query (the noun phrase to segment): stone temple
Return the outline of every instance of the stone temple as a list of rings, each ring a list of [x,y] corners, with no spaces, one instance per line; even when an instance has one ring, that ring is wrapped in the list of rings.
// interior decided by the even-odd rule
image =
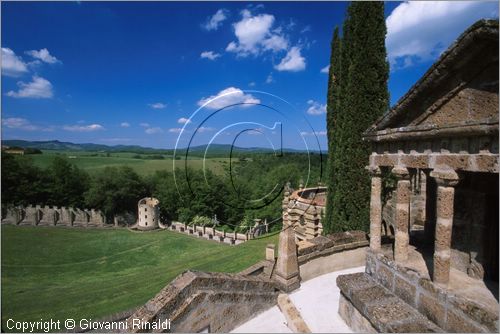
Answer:
[[[420,332],[435,331],[458,332],[498,332],[499,193],[498,136],[499,114],[499,51],[498,21],[480,21],[468,29],[458,39],[394,107],[365,132],[364,139],[373,144],[368,169],[371,173],[370,248],[366,256],[366,273],[340,276],[337,281],[342,293],[340,308],[341,317],[356,331],[373,331]],[[387,188],[383,179],[391,176],[396,180],[394,188]],[[391,199],[384,203],[384,197],[389,193]]]

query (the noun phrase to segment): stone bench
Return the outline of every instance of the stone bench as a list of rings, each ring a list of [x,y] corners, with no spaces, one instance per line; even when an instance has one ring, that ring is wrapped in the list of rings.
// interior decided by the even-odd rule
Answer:
[[[373,279],[367,273],[354,273],[356,274],[342,275],[337,278],[337,284],[341,291],[341,295],[339,305],[339,314],[350,327],[353,331],[372,332],[408,332],[413,333],[418,332],[422,333],[427,332],[442,332],[444,331],[416,310]]]

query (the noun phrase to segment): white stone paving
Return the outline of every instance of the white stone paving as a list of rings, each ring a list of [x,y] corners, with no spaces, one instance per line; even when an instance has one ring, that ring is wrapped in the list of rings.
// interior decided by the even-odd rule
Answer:
[[[290,298],[301,314],[303,318],[313,333],[352,333],[352,331],[338,315],[338,308],[340,291],[336,284],[336,278],[340,275],[365,271],[363,266],[349,269],[334,272],[323,275],[302,283],[299,289],[290,294]],[[276,305],[232,331],[235,333],[291,333],[290,329],[286,326],[286,319]]]

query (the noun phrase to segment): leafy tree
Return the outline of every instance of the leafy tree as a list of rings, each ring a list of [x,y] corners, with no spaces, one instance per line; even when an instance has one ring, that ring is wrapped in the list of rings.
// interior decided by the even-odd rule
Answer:
[[[389,94],[387,89],[388,71],[385,44],[386,27],[384,17],[384,4],[380,2],[352,2],[348,9],[347,17],[344,22],[342,39],[334,36],[332,46],[332,57],[328,97],[327,123],[331,150],[328,168],[329,178],[329,187],[327,212],[325,224],[325,233],[354,229],[367,230],[369,222],[369,177],[364,168],[367,164],[370,151],[369,145],[362,141],[362,133],[380,116],[388,109]]]
[[[64,158],[59,156],[56,156],[48,169],[47,174],[50,179],[49,185],[47,185],[49,193],[47,200],[47,203],[51,205],[66,206],[83,207],[85,203],[84,194],[88,189],[90,180],[88,174],[81,170]]]
[[[123,166],[119,167],[106,167],[101,173],[94,177],[91,183],[90,188],[85,195],[85,201],[88,207],[101,209],[109,219],[116,214],[129,211],[136,212],[137,202],[142,198],[148,196],[148,188],[146,182],[139,177],[139,175],[128,166]]]

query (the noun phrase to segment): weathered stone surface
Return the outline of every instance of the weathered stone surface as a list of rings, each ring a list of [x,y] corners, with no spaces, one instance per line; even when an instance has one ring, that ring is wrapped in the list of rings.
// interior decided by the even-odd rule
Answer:
[[[454,311],[448,310],[447,315],[446,327],[444,327],[447,331],[452,332],[467,333],[471,333],[488,332],[488,329],[476,323],[470,319]]]
[[[339,301],[339,314],[346,323],[354,332],[367,333],[377,333],[377,331],[366,317],[365,317],[355,308],[353,304],[349,302],[343,294],[341,293]]]
[[[311,331],[298,310],[290,299],[287,294],[279,294],[277,300],[278,306],[287,321],[287,326],[295,333],[311,333]]]
[[[383,286],[392,291],[393,291],[394,287],[394,275],[393,271],[389,268],[383,265],[379,265],[377,273],[377,279]]]
[[[397,296],[410,305],[414,307],[416,307],[415,301],[416,293],[416,287],[402,278],[398,275],[395,275],[394,284],[394,292]]]
[[[291,225],[284,224],[279,236],[278,255],[276,266],[276,270],[274,278],[282,290],[288,292],[295,290],[300,286],[299,273],[299,266],[297,254],[297,249],[295,241],[295,235],[294,230]]]
[[[432,321],[440,326],[445,326],[445,318],[446,310],[444,304],[442,304],[436,299],[426,295],[427,294],[420,294],[418,302],[418,310]]]

